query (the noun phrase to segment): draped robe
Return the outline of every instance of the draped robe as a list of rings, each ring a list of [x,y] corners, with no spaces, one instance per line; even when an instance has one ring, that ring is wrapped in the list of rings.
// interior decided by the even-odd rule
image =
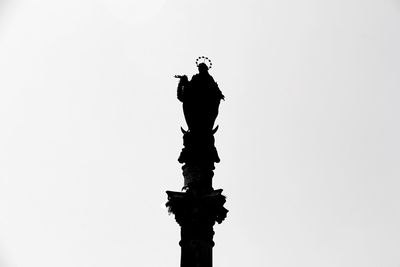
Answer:
[[[190,132],[205,132],[212,131],[218,112],[220,100],[225,98],[224,97],[213,77],[207,73],[195,74],[189,82],[186,78],[181,80],[178,86],[178,98],[183,104],[183,109],[186,122]]]

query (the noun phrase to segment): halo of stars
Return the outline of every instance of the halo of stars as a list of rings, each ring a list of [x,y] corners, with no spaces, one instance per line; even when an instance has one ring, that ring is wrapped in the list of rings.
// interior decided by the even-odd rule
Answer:
[[[207,65],[208,69],[211,69],[212,67],[212,63],[210,59],[209,58],[204,56],[201,56],[197,58],[196,61],[196,66],[199,66],[200,63],[205,63]],[[207,60],[207,64],[206,62]]]

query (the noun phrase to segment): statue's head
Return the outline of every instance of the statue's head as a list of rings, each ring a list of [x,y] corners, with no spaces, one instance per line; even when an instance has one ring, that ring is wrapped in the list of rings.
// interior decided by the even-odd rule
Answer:
[[[196,59],[196,64],[198,68],[200,74],[208,74],[208,70],[211,69],[212,65],[212,63],[210,59],[204,56],[202,56]]]
[[[200,63],[198,66],[199,73],[202,74],[206,74],[208,73],[208,69],[209,69],[207,65],[204,63]]]

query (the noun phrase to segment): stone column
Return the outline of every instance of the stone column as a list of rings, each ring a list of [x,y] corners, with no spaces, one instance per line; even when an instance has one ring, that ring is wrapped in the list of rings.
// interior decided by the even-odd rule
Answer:
[[[214,144],[214,135],[215,131],[211,132],[193,133],[183,131],[184,147],[178,160],[185,165],[182,167],[184,180],[183,192],[167,191],[168,201],[166,204],[170,213],[173,213],[177,222],[181,228],[181,240],[179,244],[181,247],[181,267],[212,267],[212,249],[214,245],[213,238],[214,234],[213,227],[215,222],[222,223],[227,214],[228,210],[224,208],[225,198],[222,194],[222,189],[214,190],[212,186],[214,163],[219,162],[218,154]]]

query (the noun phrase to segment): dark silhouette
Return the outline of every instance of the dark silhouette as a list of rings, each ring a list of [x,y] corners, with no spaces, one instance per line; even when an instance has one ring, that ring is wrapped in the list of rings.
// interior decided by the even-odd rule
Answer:
[[[181,228],[181,267],[212,267],[212,249],[214,245],[213,238],[214,233],[213,228],[214,222],[221,223],[226,217],[228,210],[223,206],[226,200],[222,193],[222,189],[214,190],[212,186],[212,179],[214,175],[214,164],[220,161],[217,151],[214,145],[215,141],[214,135],[218,128],[213,129],[218,112],[220,102],[224,97],[213,78],[208,72],[212,65],[211,61],[205,57],[199,57],[196,62],[199,72],[189,81],[186,75],[176,75],[175,77],[180,79],[177,92],[177,97],[183,104],[184,115],[188,126],[187,132],[181,128],[183,135],[183,148],[178,160],[182,165],[184,180],[183,192],[167,191],[168,197],[167,207],[170,213],[174,214],[176,220]]]
[[[208,71],[209,67],[204,63],[200,63],[198,66],[199,73],[194,75],[189,82],[186,75],[180,76],[174,76],[181,79],[178,85],[177,95],[178,99],[183,103],[183,109],[186,122],[190,131],[195,132],[208,132],[212,130],[216,117],[217,118],[220,101],[224,99],[224,96],[220,90],[218,85]]]

